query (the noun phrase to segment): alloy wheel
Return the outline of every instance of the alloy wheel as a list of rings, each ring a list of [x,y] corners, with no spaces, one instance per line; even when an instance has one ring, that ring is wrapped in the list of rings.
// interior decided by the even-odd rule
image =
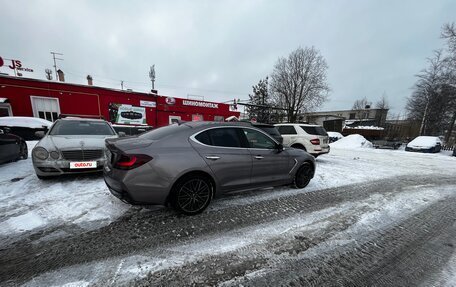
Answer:
[[[204,209],[208,204],[211,199],[212,193],[212,189],[210,185],[206,180],[200,178],[196,178],[185,181],[179,188],[176,200],[178,208],[185,213],[190,214],[194,214],[198,213]]]
[[[312,173],[313,171],[311,165],[308,163],[304,163],[299,169],[296,174],[295,179],[295,186],[298,188],[302,188],[306,187],[309,183],[312,177]]]

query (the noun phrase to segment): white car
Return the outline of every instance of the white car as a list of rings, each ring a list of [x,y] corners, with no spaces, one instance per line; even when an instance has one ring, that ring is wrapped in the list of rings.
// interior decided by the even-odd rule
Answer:
[[[286,123],[282,124],[277,124],[275,125],[281,134],[283,138],[283,144],[295,148],[302,149],[306,151],[316,157],[322,154],[329,153],[330,149],[329,143],[329,139],[328,135],[326,131],[322,126],[316,125],[293,123]]]
[[[441,140],[437,137],[433,136],[419,136],[415,138],[415,139],[408,143],[405,150],[408,151],[415,152],[432,153],[436,153],[440,152],[442,144]]]

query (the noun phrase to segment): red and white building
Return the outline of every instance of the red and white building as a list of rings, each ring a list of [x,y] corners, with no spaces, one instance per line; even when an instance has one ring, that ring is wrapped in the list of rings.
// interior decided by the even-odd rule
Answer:
[[[240,113],[232,110],[232,106],[227,104],[170,97],[149,93],[144,93],[126,90],[121,90],[92,86],[91,81],[86,85],[74,84],[63,82],[51,81],[0,75],[0,116],[27,116],[43,118],[52,121],[56,120],[60,114],[89,117],[102,117],[113,123],[124,124],[146,124],[153,127],[165,126],[178,120],[191,121],[199,120],[210,121],[222,121],[231,116],[239,117]]]

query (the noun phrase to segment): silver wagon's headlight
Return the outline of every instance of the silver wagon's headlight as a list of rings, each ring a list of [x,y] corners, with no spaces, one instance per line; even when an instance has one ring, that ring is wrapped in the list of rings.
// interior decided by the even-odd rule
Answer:
[[[49,154],[47,150],[45,148],[41,147],[38,147],[33,150],[33,156],[39,159],[44,160],[48,158]]]

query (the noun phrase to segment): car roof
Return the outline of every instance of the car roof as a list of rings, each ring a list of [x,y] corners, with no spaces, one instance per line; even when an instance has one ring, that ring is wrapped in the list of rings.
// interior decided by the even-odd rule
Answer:
[[[250,126],[251,128],[252,124],[249,122],[224,122],[204,121],[189,121],[187,122],[177,122],[180,124],[185,125],[192,128],[208,127],[213,126]]]
[[[258,127],[276,127],[272,124],[262,123],[251,123],[253,126]]]
[[[92,118],[87,118],[71,117],[64,117],[66,118],[61,118],[57,120],[66,121],[93,121],[106,122],[106,121],[102,119]]]
[[[288,125],[301,126],[316,127],[321,127],[321,125],[312,124],[300,123],[279,123],[281,124],[276,124],[276,126]]]

